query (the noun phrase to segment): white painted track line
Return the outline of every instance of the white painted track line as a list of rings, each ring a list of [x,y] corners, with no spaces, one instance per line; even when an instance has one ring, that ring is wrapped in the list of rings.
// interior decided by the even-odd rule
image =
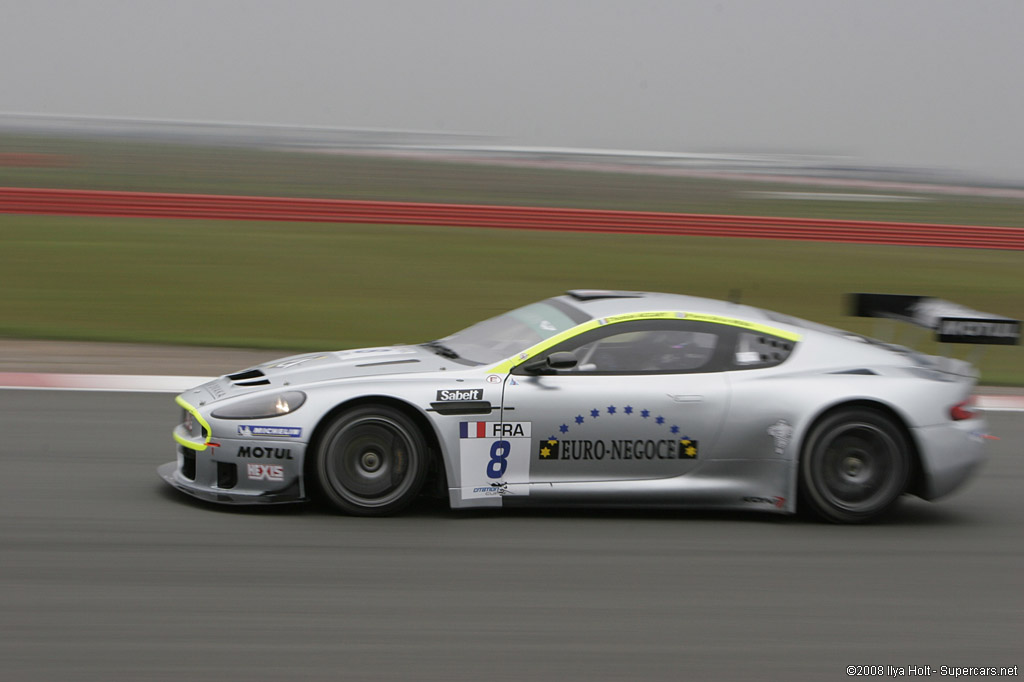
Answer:
[[[180,393],[196,385],[209,381],[214,377],[189,376],[69,374],[32,373],[0,373],[0,388],[13,389],[67,390],[90,391],[152,392]]]

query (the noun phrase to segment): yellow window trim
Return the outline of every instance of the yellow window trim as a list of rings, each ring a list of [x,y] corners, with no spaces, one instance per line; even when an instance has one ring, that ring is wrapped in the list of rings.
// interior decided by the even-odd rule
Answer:
[[[733,326],[751,331],[773,335],[794,342],[800,341],[802,337],[800,334],[765,325],[730,317],[675,311],[644,311],[646,312],[628,313],[591,320],[547,338],[524,351],[492,367],[488,371],[492,373],[508,373],[514,368],[566,340],[596,328],[607,325],[640,320],[659,319],[673,319],[688,320]]]

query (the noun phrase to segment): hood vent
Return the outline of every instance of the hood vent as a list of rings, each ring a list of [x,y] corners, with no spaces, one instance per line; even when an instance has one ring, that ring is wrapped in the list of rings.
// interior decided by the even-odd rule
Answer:
[[[371,367],[388,365],[411,364],[419,363],[421,361],[417,359],[409,359],[407,360],[396,360],[373,362],[355,365],[358,367]]]
[[[233,381],[243,381],[260,378],[265,376],[261,370],[255,369],[245,371],[230,375],[227,377]]]
[[[263,380],[259,380],[244,382],[239,382],[234,385],[241,387],[261,386],[271,384],[270,380],[266,379],[261,379]]]

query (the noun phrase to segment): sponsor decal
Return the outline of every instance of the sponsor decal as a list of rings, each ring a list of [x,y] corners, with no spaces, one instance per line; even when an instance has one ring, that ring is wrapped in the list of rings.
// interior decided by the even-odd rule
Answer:
[[[213,382],[206,387],[208,391],[214,399],[219,399],[225,396],[226,392],[217,382]]]
[[[599,320],[599,324],[617,323],[634,320],[657,319],[668,319],[680,317],[678,313],[671,313],[656,311],[647,311],[649,312],[628,313],[612,316]]]
[[[793,433],[793,429],[789,423],[781,419],[767,429],[767,434],[774,439],[774,453],[781,456],[785,451],[791,439]]]
[[[269,465],[248,463],[247,466],[247,478],[251,480],[284,481],[284,468],[279,465]]]
[[[1019,335],[1018,325],[1011,323],[981,322],[947,320],[942,323],[941,332],[944,335],[973,336],[987,336],[1013,338]]]
[[[244,437],[273,437],[300,438],[302,434],[302,427],[296,427],[272,426],[262,425],[238,425],[237,430],[238,435]]]
[[[595,406],[588,410],[584,410],[574,416],[570,412],[557,428],[561,437],[572,437],[568,435],[597,421],[614,420],[615,423],[623,422],[622,429],[631,429],[633,424],[638,424],[646,431],[660,431],[664,434],[660,437],[672,440],[688,438],[680,426],[671,419],[645,408],[639,408],[627,403],[626,405]],[[693,396],[669,396],[677,402],[693,402]],[[552,435],[551,440],[559,436]]]
[[[744,502],[752,504],[764,504],[771,505],[779,509],[783,508],[787,498],[777,496],[769,497],[748,496],[743,498]]]
[[[558,429],[559,435],[552,434],[546,439],[540,440],[535,451],[537,461],[623,460],[695,460],[699,459],[699,442],[684,433],[678,424],[648,409],[627,404],[595,407],[565,419]],[[623,430],[642,428],[645,434],[661,432],[661,437],[614,439],[589,439],[579,435],[589,424],[608,421],[621,425]],[[673,396],[673,398],[685,398],[689,396]]]
[[[485,381],[490,384],[500,384],[502,381],[502,377],[496,374],[492,374],[485,377]]]
[[[587,440],[575,439],[560,440],[553,437],[539,442],[537,459],[542,460],[652,460],[656,459],[691,460],[698,460],[699,442],[693,439],[646,439]]]
[[[240,446],[237,455],[238,458],[247,458],[289,460],[293,459],[290,449],[286,448],[280,448]]]
[[[459,389],[437,390],[436,397],[436,402],[473,401],[479,401],[483,399],[483,389],[479,388],[471,389]]]
[[[494,482],[487,486],[475,487],[473,490],[474,495],[493,496],[498,495],[502,496],[506,495],[513,494],[508,488],[508,484],[503,482]]]
[[[470,421],[459,423],[461,491],[463,499],[530,493],[526,486],[514,492],[510,489],[509,484],[529,483],[530,453],[532,422]]]
[[[995,339],[1017,340],[1020,336],[1020,322],[1003,320],[993,321],[981,319],[942,319],[939,326],[938,332],[941,341],[946,337],[966,338],[973,337],[981,337]]]
[[[460,438],[464,439],[483,438],[528,438],[531,434],[531,422],[493,422],[479,421],[477,422],[460,422]]]
[[[792,341],[798,341],[802,338],[799,334],[739,319],[707,314],[688,313],[686,317],[691,320],[738,327],[757,332],[758,331],[769,333]]]

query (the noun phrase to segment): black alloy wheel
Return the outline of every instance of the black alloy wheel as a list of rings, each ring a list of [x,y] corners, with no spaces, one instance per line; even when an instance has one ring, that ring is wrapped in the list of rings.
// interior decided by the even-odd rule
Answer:
[[[359,516],[383,516],[396,513],[410,504],[420,492],[427,474],[427,445],[418,427],[401,411],[385,406],[365,406],[342,413],[326,428],[315,450],[316,475],[321,489],[329,501],[341,511]]]
[[[868,408],[846,408],[829,414],[812,428],[802,450],[800,465],[800,500],[821,518],[836,523],[862,523],[878,520],[890,512],[906,489],[911,467],[909,445],[902,429],[882,412]]]

